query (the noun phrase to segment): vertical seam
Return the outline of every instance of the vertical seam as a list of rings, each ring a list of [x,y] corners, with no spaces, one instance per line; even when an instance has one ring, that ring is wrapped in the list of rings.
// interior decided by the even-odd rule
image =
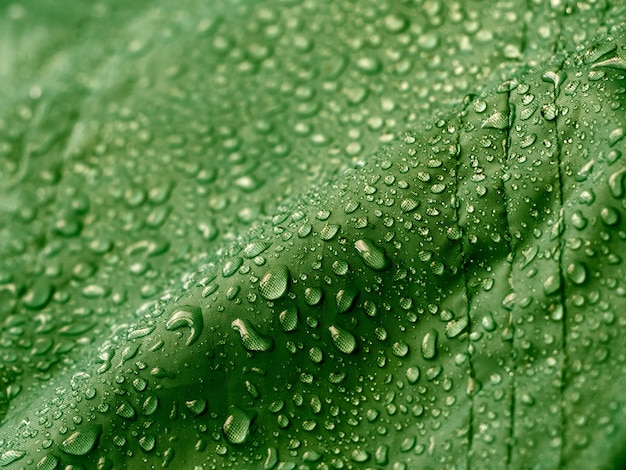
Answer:
[[[462,153],[461,144],[461,134],[463,130],[464,117],[469,105],[469,100],[464,106],[459,116],[459,128],[457,144],[458,148],[456,160],[457,165],[455,173],[455,219],[457,228],[461,234],[460,241],[460,252],[461,262],[463,269],[463,282],[465,290],[466,303],[465,314],[468,322],[467,349],[469,373],[469,377],[473,380],[475,376],[472,360],[470,340],[471,330],[470,308],[471,302],[470,290],[468,284],[468,278],[464,239],[465,233],[459,222],[459,208],[460,202],[459,193],[460,183],[459,179]],[[471,470],[471,453],[473,442],[473,422],[474,400],[474,394],[470,392],[469,397],[470,404],[469,409],[468,442],[467,461],[467,469]]]
[[[511,366],[513,373],[511,381],[510,423],[507,447],[507,454],[506,467],[509,468],[512,460],[513,440],[515,421],[515,409],[516,403],[515,399],[516,385],[515,362],[513,361]],[[505,129],[506,133],[506,137],[504,141],[504,150],[505,154],[504,161],[504,171],[503,175],[509,173],[509,165],[511,142],[511,128],[514,116],[511,105],[511,90],[507,89],[507,106],[508,124]],[[507,231],[509,235],[509,248],[511,255],[511,271],[509,277],[511,281],[511,290],[515,291],[512,282],[512,275],[515,258],[515,252],[513,249],[513,235],[511,229],[509,217],[509,198],[507,194],[506,187],[503,179],[503,191],[505,218]],[[509,313],[510,322],[509,326],[513,332],[514,325],[511,317]],[[511,347],[511,358],[513,357]]]

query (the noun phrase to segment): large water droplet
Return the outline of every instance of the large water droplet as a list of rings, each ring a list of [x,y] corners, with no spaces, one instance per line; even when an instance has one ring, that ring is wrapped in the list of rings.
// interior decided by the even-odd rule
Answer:
[[[229,415],[226,419],[223,425],[223,429],[224,435],[227,441],[233,444],[240,444],[244,443],[250,434],[252,426],[256,413],[248,413],[236,407],[231,407],[229,411]]]
[[[26,452],[21,450],[10,450],[3,452],[0,456],[0,466],[5,467],[22,458],[26,455]]]
[[[275,300],[280,298],[286,294],[289,283],[290,274],[287,267],[283,265],[277,265],[267,272],[261,280],[259,286],[259,291],[262,296],[268,300]]]
[[[362,239],[364,240],[357,240],[354,245],[357,251],[367,266],[375,270],[383,270],[389,267],[390,263],[386,256],[385,251],[378,247],[370,240]]]
[[[449,338],[453,338],[457,336],[467,328],[468,324],[468,316],[464,316],[457,319],[452,320],[446,324],[446,336]]]
[[[240,333],[242,342],[245,348],[250,351],[269,351],[273,346],[273,339],[263,336],[254,330],[250,323],[245,320],[238,318],[231,323],[232,327]]]
[[[335,345],[339,350],[345,354],[350,354],[354,352],[356,348],[356,338],[349,332],[338,327],[334,326],[330,326],[329,329],[333,341]]]
[[[166,329],[171,331],[184,326],[189,327],[191,331],[186,343],[187,347],[188,346],[195,342],[201,334],[203,329],[203,317],[201,309],[199,307],[187,305],[179,308],[171,317],[166,324]]]
[[[283,330],[288,332],[296,329],[298,321],[298,311],[296,307],[292,306],[285,310],[279,314],[279,321],[281,326]]]
[[[229,260],[225,263],[223,267],[222,272],[223,277],[229,277],[233,275],[240,268],[243,263],[243,258],[239,257],[236,257]]]
[[[102,432],[102,427],[99,423],[94,425],[88,425],[73,433],[60,444],[59,447],[62,451],[70,455],[82,456],[87,454],[95,447],[97,440]]]
[[[336,302],[338,313],[344,313],[348,311],[352,308],[357,297],[359,293],[358,289],[354,287],[348,287],[345,289],[343,289],[337,292],[336,297]]]
[[[566,270],[567,276],[573,283],[579,285],[584,284],[587,278],[587,271],[586,267],[583,263],[579,262],[575,262],[568,265]]]

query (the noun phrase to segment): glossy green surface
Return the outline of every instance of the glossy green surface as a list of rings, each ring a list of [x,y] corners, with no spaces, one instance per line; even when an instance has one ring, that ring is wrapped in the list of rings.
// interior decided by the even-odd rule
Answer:
[[[621,1],[317,1],[313,0],[77,2],[41,0],[0,6],[0,467],[10,469],[211,468],[290,469],[362,468],[383,469],[622,469],[626,439],[626,288],[625,247],[626,9]]]

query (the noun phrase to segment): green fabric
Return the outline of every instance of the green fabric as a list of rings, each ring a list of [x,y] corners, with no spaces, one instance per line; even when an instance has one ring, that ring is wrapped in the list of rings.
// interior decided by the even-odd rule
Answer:
[[[292,469],[359,468],[422,469],[610,469],[626,467],[626,292],[625,247],[626,9],[621,1],[351,1],[283,0],[82,2],[29,0],[0,7],[0,467],[11,469],[209,468]]]

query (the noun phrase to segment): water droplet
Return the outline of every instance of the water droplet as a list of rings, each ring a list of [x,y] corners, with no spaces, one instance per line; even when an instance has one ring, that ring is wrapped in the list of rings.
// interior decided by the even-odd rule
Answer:
[[[411,384],[415,384],[419,379],[420,375],[420,371],[419,367],[415,366],[413,367],[409,367],[406,371],[406,375],[407,381]]]
[[[614,198],[618,199],[624,197],[624,177],[626,174],[626,168],[619,170],[615,172],[609,177],[608,182],[609,187],[610,191]]]
[[[354,462],[358,463],[362,463],[367,462],[370,458],[370,454],[366,451],[363,449],[355,449],[352,453],[351,458]]]
[[[366,265],[372,269],[381,271],[387,269],[390,265],[390,263],[386,256],[385,251],[378,247],[370,240],[363,239],[355,242],[354,246]]]
[[[236,257],[229,260],[224,264],[222,272],[223,277],[227,278],[233,275],[240,268],[243,263],[243,258],[239,257]]]
[[[265,352],[271,350],[273,346],[273,339],[261,335],[253,329],[249,322],[238,318],[231,323],[232,328],[239,332],[241,337],[242,342],[245,348],[250,351],[260,351]]]
[[[336,224],[328,224],[324,226],[320,232],[320,238],[325,241],[330,241],[338,232],[340,228],[340,225]]]
[[[206,399],[198,399],[194,400],[185,401],[185,405],[194,416],[198,416],[202,414],[206,411],[208,407]]]
[[[166,324],[166,329],[171,331],[185,326],[190,328],[190,334],[186,342],[187,346],[191,345],[198,339],[202,332],[203,328],[203,317],[201,309],[195,306],[186,305],[175,311]]]
[[[493,314],[490,312],[486,312],[484,316],[483,317],[482,316],[481,323],[483,327],[487,332],[491,332],[495,330],[497,326],[493,317]]]
[[[409,21],[406,17],[393,13],[388,15],[384,19],[384,25],[386,30],[393,34],[397,34],[402,32],[406,30],[409,25]]]
[[[584,284],[587,278],[587,270],[585,265],[581,262],[575,262],[568,265],[566,269],[567,277],[575,284],[579,285]]]
[[[244,257],[250,259],[254,258],[259,255],[265,251],[271,246],[270,242],[261,241],[257,241],[249,244],[245,246],[242,252]]]
[[[150,434],[142,436],[139,440],[139,445],[142,450],[143,451],[147,453],[152,451],[155,448],[156,444],[156,436],[151,434]]]
[[[39,461],[36,466],[37,470],[54,470],[58,467],[60,460],[59,458],[51,454],[48,454]],[[0,466],[2,466],[1,462]]]
[[[377,307],[375,303],[369,300],[364,302],[363,307],[364,310],[367,316],[372,317],[376,316],[377,311]]]
[[[232,444],[240,444],[244,443],[251,433],[251,429],[256,413],[254,412],[248,413],[236,407],[231,407],[229,411],[229,415],[226,419],[223,425],[223,430],[226,440]]]
[[[402,341],[396,341],[392,346],[391,350],[394,355],[398,357],[405,357],[409,352],[409,346],[406,342]]]
[[[120,404],[116,410],[116,414],[121,417],[128,419],[134,419],[136,415],[136,411],[135,410],[129,402],[125,401]]]
[[[35,281],[31,288],[26,293],[23,298],[23,305],[29,309],[39,310],[45,307],[49,302],[51,300],[54,293],[54,289],[53,285],[46,281],[41,279]]]
[[[436,342],[437,344],[438,332],[432,328],[431,331],[425,334],[423,338],[421,348],[423,357],[428,360],[431,360],[435,358],[437,353]]]
[[[548,296],[555,294],[560,291],[560,276],[557,274],[553,275],[549,275],[544,282],[543,290],[544,288],[544,293]]]
[[[446,336],[449,338],[453,338],[457,336],[467,328],[468,324],[468,316],[464,316],[459,318],[451,321],[446,324]]]
[[[313,306],[317,305],[321,302],[323,295],[323,290],[318,287],[310,287],[305,289],[304,295],[305,301],[309,306]]]
[[[312,225],[308,222],[304,224],[298,229],[298,237],[300,238],[304,238],[308,236],[311,233],[312,229]]]
[[[348,271],[349,267],[348,263],[344,260],[337,260],[333,262],[332,267],[333,272],[337,275],[341,276],[345,275]]]
[[[614,226],[620,223],[620,215],[619,211],[612,207],[603,207],[600,212],[600,217],[603,223],[608,226]]]
[[[147,397],[142,406],[142,411],[144,416],[149,416],[153,414],[157,410],[159,402],[158,398],[155,396],[150,396],[148,397]]]
[[[481,127],[484,128],[505,129],[508,127],[509,119],[508,115],[499,112],[495,112],[490,116],[482,122]]]
[[[276,265],[264,275],[259,284],[259,291],[262,296],[268,300],[276,300],[282,297],[286,294],[288,288],[290,276],[289,269],[284,265]]]
[[[529,147],[533,145],[535,142],[537,138],[536,134],[532,133],[529,133],[524,136],[519,142],[520,148],[524,149]]]
[[[292,306],[285,310],[279,314],[279,321],[281,326],[284,331],[288,332],[293,331],[297,328],[298,318],[298,311],[296,307]]]
[[[59,448],[65,453],[71,455],[80,456],[88,454],[95,446],[97,441],[102,432],[102,427],[99,423],[94,425],[89,425],[85,426],[79,430],[74,432],[59,445]]]
[[[317,347],[314,347],[309,350],[309,356],[312,361],[317,364],[321,363],[323,359],[323,353],[321,349]]]
[[[329,329],[333,341],[335,345],[342,353],[346,354],[350,354],[354,352],[356,348],[356,338],[349,332],[338,327],[334,326],[330,326]]]
[[[25,456],[27,452],[20,450],[9,450],[4,452],[0,456],[0,466],[4,467],[9,465],[19,460]]]
[[[336,302],[338,313],[344,313],[350,310],[354,305],[356,299],[359,293],[358,289],[354,287],[348,287],[345,289],[339,290],[336,295]]]
[[[411,198],[406,198],[402,200],[401,205],[401,210],[406,213],[411,211],[415,209],[419,206],[419,201],[416,200]]]

